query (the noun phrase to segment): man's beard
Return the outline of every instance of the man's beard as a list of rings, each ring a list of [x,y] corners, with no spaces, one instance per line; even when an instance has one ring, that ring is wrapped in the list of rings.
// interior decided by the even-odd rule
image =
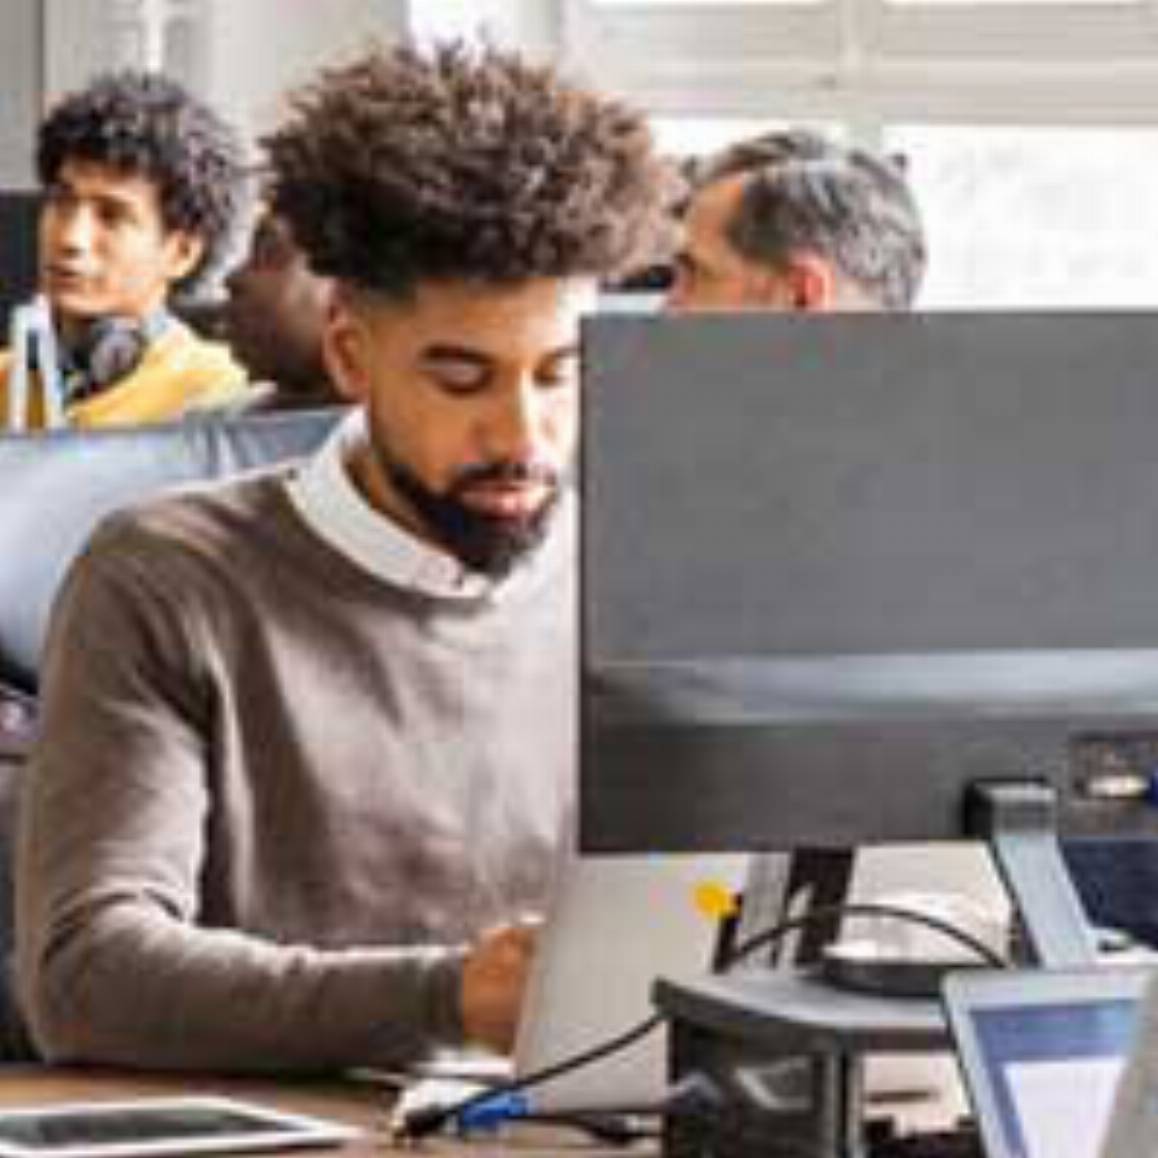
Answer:
[[[455,477],[448,491],[442,493],[431,490],[405,465],[390,455],[378,452],[379,460],[394,488],[410,504],[432,536],[464,565],[493,579],[502,579],[544,539],[559,498],[560,484],[558,473],[549,467],[506,462],[467,467]],[[530,515],[517,518],[497,517],[477,511],[463,501],[462,495],[478,484],[532,482],[548,487],[548,496]]]

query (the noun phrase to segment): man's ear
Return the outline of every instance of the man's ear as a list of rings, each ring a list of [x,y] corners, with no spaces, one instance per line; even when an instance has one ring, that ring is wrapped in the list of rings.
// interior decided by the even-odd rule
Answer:
[[[341,294],[334,292],[329,309],[329,315],[322,337],[322,352],[324,364],[331,381],[341,396],[351,402],[362,402],[368,394],[369,378],[367,371],[368,335],[362,322],[341,299]]]
[[[783,273],[788,289],[791,308],[804,312],[826,312],[835,309],[837,304],[837,284],[835,272],[830,262],[819,256],[807,252],[791,256]]]
[[[749,305],[761,309],[779,311],[822,312],[836,309],[838,285],[835,272],[830,262],[820,256],[805,252],[793,254],[773,267],[765,265],[749,273],[746,300]]]
[[[180,281],[193,272],[201,261],[206,248],[204,239],[182,230],[174,230],[167,237],[169,281],[172,284]]]

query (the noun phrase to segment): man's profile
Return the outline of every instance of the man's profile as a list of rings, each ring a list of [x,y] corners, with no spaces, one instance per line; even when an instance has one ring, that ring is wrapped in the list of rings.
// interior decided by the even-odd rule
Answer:
[[[84,427],[141,423],[178,418],[189,410],[229,401],[244,387],[245,375],[223,346],[200,339],[169,310],[174,291],[190,289],[213,272],[225,258],[244,206],[244,170],[240,139],[218,115],[176,83],[159,75],[125,72],[98,78],[86,89],[63,98],[49,113],[37,131],[36,164],[43,195],[38,234],[39,290],[48,304],[60,381],[46,384],[62,393],[58,400],[67,423]],[[39,390],[29,392],[26,414],[9,415],[12,353],[0,358],[0,416],[16,427],[42,427],[52,406]],[[20,370],[35,379],[40,366]]]
[[[859,148],[842,145],[810,130],[796,129],[771,132],[736,143],[708,160],[697,172],[684,219],[684,242],[675,262],[675,278],[667,302],[670,310],[746,309],[811,312],[909,309],[913,303],[925,268],[926,248],[920,214],[899,163]]]
[[[338,400],[323,355],[323,335],[333,296],[332,280],[312,273],[306,256],[293,238],[287,222],[267,209],[258,217],[245,258],[227,276],[226,334],[232,351],[251,376],[254,398],[245,409],[290,409],[333,404]]]
[[[426,53],[399,47],[329,72],[297,95],[287,124],[269,139],[272,204],[335,292],[325,351],[337,387],[357,406],[315,460],[145,506],[106,522],[70,575],[58,604],[44,668],[42,734],[22,810],[17,873],[19,981],[34,1037],[49,1058],[169,1068],[315,1069],[405,1061],[441,1045],[510,1046],[533,937],[520,918],[541,908],[574,782],[576,676],[573,511],[566,484],[578,429],[578,325],[602,277],[643,262],[666,237],[669,181],[641,116],[506,52],[448,45]]]

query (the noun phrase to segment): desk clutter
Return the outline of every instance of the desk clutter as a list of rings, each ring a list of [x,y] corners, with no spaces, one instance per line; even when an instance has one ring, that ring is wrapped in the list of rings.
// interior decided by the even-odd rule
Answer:
[[[146,1158],[163,1155],[227,1153],[311,1146],[337,1146],[355,1137],[358,1131],[346,1125],[296,1113],[289,1113],[254,1103],[216,1096],[171,1096],[120,1100],[102,1100],[0,1110],[0,1157],[13,1158]]]
[[[986,1158],[975,1125],[965,1120],[957,1128],[921,1133],[897,1134],[891,1122],[886,1121],[869,1122],[866,1132],[867,1158]]]

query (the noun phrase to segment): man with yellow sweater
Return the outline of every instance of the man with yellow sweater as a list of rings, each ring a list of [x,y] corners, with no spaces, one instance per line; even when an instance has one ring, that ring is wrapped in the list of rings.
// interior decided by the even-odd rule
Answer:
[[[240,140],[219,116],[171,80],[157,75],[127,72],[98,78],[89,88],[61,100],[39,128],[36,166],[44,194],[39,227],[39,279],[52,324],[26,344],[34,362],[23,369],[13,363],[23,350],[15,348],[0,356],[0,418],[12,429],[46,426],[54,408],[44,390],[55,389],[65,422],[82,427],[170,421],[194,410],[235,403],[246,388],[245,374],[225,346],[201,339],[168,311],[173,289],[189,290],[213,272],[227,254],[244,207],[244,168]],[[37,373],[46,342],[55,350],[58,375]]]

